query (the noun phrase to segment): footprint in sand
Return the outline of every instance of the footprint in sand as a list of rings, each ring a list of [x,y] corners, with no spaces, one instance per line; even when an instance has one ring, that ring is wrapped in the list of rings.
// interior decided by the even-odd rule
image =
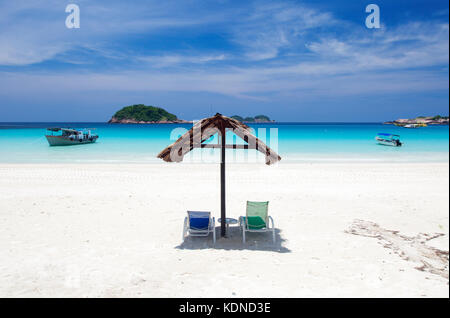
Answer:
[[[347,233],[362,236],[376,238],[383,247],[390,249],[404,260],[415,262],[420,264],[416,269],[440,276],[448,280],[449,278],[449,252],[435,248],[426,244],[428,241],[446,235],[441,233],[430,234],[422,233],[412,237],[399,234],[399,231],[385,229],[373,222],[361,220],[354,220],[349,229],[345,231]]]

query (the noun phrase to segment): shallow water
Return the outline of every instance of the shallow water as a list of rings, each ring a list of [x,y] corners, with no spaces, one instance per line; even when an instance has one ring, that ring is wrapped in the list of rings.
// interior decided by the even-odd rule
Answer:
[[[256,135],[280,154],[283,162],[406,162],[449,162],[449,126],[435,126],[413,129],[409,129],[376,123],[368,124],[319,123],[315,124],[295,123],[272,123],[250,125],[255,131]],[[162,149],[173,142],[182,134],[193,126],[189,124],[125,125],[98,123],[0,123],[0,163],[157,163],[162,161],[155,157]],[[100,137],[97,143],[85,145],[60,147],[49,147],[45,137],[47,127],[95,128]],[[227,162],[244,162],[263,161],[264,157],[253,150],[227,150]],[[185,158],[184,162],[218,162],[220,150],[197,149]],[[378,145],[373,138],[380,132],[399,134],[404,145],[402,148]],[[231,134],[227,138],[228,142],[232,142],[233,138]],[[234,138],[235,142],[242,143],[239,139]]]

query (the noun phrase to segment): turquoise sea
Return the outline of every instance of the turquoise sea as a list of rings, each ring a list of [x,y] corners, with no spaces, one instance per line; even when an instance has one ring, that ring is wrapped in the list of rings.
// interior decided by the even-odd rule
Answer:
[[[409,129],[376,123],[271,123],[250,125],[255,131],[256,135],[281,154],[283,163],[302,162],[449,162],[449,126],[435,126],[413,129]],[[122,125],[99,123],[0,123],[0,163],[158,163],[163,162],[155,157],[158,152],[176,140],[182,133],[191,128],[191,124]],[[45,137],[47,127],[96,128],[95,132],[100,136],[97,143],[77,146],[49,147]],[[185,158],[185,162],[219,162],[219,150],[197,149]],[[227,162],[248,162],[254,160],[263,160],[263,156],[255,155],[254,150],[227,150]],[[399,148],[379,145],[373,138],[380,132],[399,134],[405,146]]]

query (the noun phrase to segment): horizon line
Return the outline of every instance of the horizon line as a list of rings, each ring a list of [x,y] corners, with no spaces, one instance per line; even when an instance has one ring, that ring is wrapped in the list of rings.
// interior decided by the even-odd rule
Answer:
[[[4,121],[0,121],[0,124],[16,124],[20,123],[25,124],[30,123],[43,123],[41,124],[50,123],[91,123],[100,124],[121,125],[141,125],[164,124],[191,124],[193,121],[186,123],[160,123],[156,122],[152,123],[109,123],[106,121]],[[321,122],[317,121],[271,121],[269,122],[243,122],[246,124],[266,124],[289,123],[365,123],[369,124],[378,123],[383,123],[387,121],[325,121]]]

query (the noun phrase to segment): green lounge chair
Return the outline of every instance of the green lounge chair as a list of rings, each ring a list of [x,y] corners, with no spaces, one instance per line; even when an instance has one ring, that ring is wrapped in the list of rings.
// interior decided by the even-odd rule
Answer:
[[[264,202],[257,202],[247,201],[246,216],[240,216],[239,221],[243,236],[243,243],[245,243],[245,232],[272,232],[273,240],[275,244],[275,231],[274,222],[272,217],[268,216],[268,201]]]

